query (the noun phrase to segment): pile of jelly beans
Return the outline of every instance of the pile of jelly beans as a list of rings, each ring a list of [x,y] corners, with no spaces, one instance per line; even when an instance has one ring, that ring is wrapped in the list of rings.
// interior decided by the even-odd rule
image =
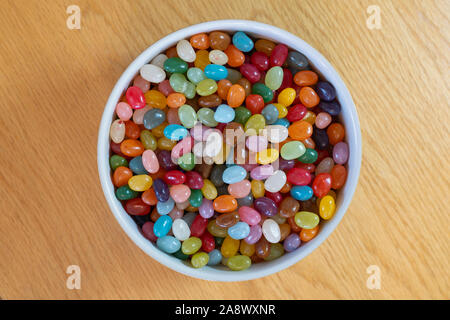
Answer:
[[[303,54],[265,39],[253,39],[243,32],[237,32],[232,35],[219,31],[194,35],[188,40],[182,40],[143,66],[115,108],[116,117],[110,128],[111,148],[110,166],[117,199],[121,201],[126,212],[134,219],[142,234],[161,250],[198,268],[222,264],[233,270],[246,270],[253,263],[273,260],[300,247],[318,234],[321,222],[332,218],[335,212],[336,192],[344,186],[347,176],[348,146],[345,140],[345,127],[337,120],[341,110],[333,85],[319,77]]]

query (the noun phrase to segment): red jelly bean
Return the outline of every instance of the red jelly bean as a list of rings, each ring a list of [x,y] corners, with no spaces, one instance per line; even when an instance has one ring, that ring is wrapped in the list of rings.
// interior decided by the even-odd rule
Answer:
[[[111,151],[115,154],[116,154],[125,158],[127,159],[130,158],[126,156],[121,152],[120,147],[121,143],[115,143],[112,141],[111,140],[110,145]]]
[[[261,74],[257,67],[255,65],[246,63],[241,66],[240,69],[241,74],[253,84],[259,81],[261,77]]]
[[[326,150],[319,150],[318,153],[318,157],[315,163],[314,161],[315,166],[316,165],[318,165],[321,161],[327,157],[331,156],[330,155],[328,151]]]
[[[284,89],[287,88],[291,88],[292,86],[293,80],[293,76],[290,70],[286,68],[284,68],[283,71],[283,78],[282,83],[280,87],[277,91],[280,92]]]
[[[135,198],[127,201],[126,202],[124,207],[126,212],[131,215],[145,215],[150,213],[151,206],[150,206],[143,202],[141,198]]]
[[[145,107],[146,103],[144,95],[142,91],[139,87],[133,86],[132,86],[127,89],[126,94],[126,98],[129,105],[134,109],[140,109],[144,107]]]
[[[332,179],[330,174],[328,173],[319,173],[315,178],[313,182],[312,187],[314,194],[316,197],[321,198],[325,196],[330,191]]]
[[[202,250],[208,253],[215,249],[215,241],[213,236],[207,231],[203,233],[203,234],[200,238],[202,242]]]
[[[186,175],[182,172],[178,170],[172,170],[167,172],[166,172],[164,176],[164,181],[169,185],[174,185],[183,184],[186,180]]]
[[[281,193],[279,192],[271,193],[273,192],[267,192],[266,190],[265,194],[265,198],[266,197],[274,201],[276,205],[279,205],[283,199],[283,197]]]
[[[191,236],[198,237],[202,236],[204,233],[207,227],[208,221],[208,219],[202,217],[201,215],[197,215],[194,220],[192,224],[190,229],[191,231]]]
[[[203,187],[204,183],[203,179],[200,173],[199,173],[195,171],[188,171],[184,174],[186,175],[186,184],[189,188],[194,189],[200,189]]]
[[[251,95],[247,96],[245,103],[246,104],[246,108],[253,114],[260,114],[262,110],[263,110],[265,106],[264,102],[263,97],[257,94],[249,94]]]
[[[286,119],[292,122],[298,121],[303,119],[308,111],[306,107],[301,104],[297,104],[288,109],[288,113],[286,117]]]
[[[311,174],[308,170],[301,168],[293,168],[289,170],[287,174],[287,181],[294,185],[304,186],[308,185],[311,181]]]
[[[253,53],[250,59],[251,63],[256,66],[257,69],[261,71],[267,71],[269,68],[269,59],[267,55],[265,53],[256,51],[257,52]]]
[[[158,241],[157,240],[157,238],[155,235],[153,230],[154,224],[154,222],[148,221],[142,225],[142,233],[144,236],[146,238],[154,242]]]
[[[272,51],[270,58],[270,65],[271,67],[276,66],[282,66],[286,60],[288,55],[288,48],[286,45],[282,44],[277,44]]]

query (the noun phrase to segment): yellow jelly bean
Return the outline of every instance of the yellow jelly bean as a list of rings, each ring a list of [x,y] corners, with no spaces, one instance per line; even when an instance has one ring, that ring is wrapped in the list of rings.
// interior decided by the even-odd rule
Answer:
[[[335,202],[335,201],[331,195],[326,195],[320,200],[319,211],[320,216],[325,220],[328,220],[332,218],[335,212],[336,207]]]
[[[221,251],[223,257],[228,258],[233,257],[238,252],[240,244],[240,240],[238,240],[234,239],[229,236],[227,236],[223,242],[222,244]]]
[[[208,262],[209,260],[209,256],[207,253],[203,252],[199,252],[195,254],[194,254],[191,259],[191,264],[192,264],[194,268],[201,268],[205,266]]]
[[[271,147],[270,149],[266,149],[261,151],[256,154],[256,160],[258,164],[263,164],[263,165],[272,163],[273,162],[277,160],[279,156],[279,153],[277,149],[272,149]]]
[[[144,94],[146,102],[150,107],[159,109],[163,109],[165,108],[167,104],[166,97],[160,91],[156,90],[149,90]]]
[[[251,188],[252,194],[254,198],[258,198],[263,197],[265,193],[264,182],[260,180],[252,180],[251,183]]]
[[[182,253],[186,254],[187,255],[191,255],[195,253],[201,248],[202,244],[202,242],[200,238],[196,237],[191,237],[184,241],[183,242],[181,248]]]
[[[223,238],[227,236],[227,228],[222,227],[216,224],[216,219],[209,221],[207,228],[209,233],[215,237],[219,237]]]
[[[241,254],[247,256],[251,257],[255,252],[255,245],[253,244],[249,244],[245,241],[241,241],[240,244],[240,248],[239,250]]]
[[[217,196],[218,193],[216,188],[214,184],[208,179],[204,179],[204,184],[201,190],[204,197],[209,200],[214,200]]]
[[[228,259],[226,264],[231,270],[236,271],[241,271],[247,269],[251,266],[251,260],[248,256],[244,255],[237,255]]]
[[[287,107],[291,105],[295,99],[296,95],[296,93],[295,89],[291,88],[286,88],[282,90],[278,96],[278,103],[279,103]]]
[[[210,64],[209,57],[209,51],[205,50],[198,50],[196,53],[196,58],[194,62],[195,67],[199,68],[202,70],[204,70],[207,65]]]
[[[287,108],[283,105],[279,103],[274,103],[275,107],[277,108],[278,112],[279,113],[278,118],[285,118],[288,113],[288,112]]]
[[[148,175],[142,174],[144,175],[136,175],[132,177],[129,179],[128,184],[130,188],[131,189],[135,191],[142,192],[148,190],[152,185],[152,178]]]
[[[165,137],[161,137],[160,139],[159,137],[157,144],[159,149],[161,150],[165,150],[169,151],[173,149],[173,148],[177,143],[177,141],[173,140],[171,140]]]
[[[151,130],[152,133],[155,138],[159,138],[164,137],[164,133],[163,132],[165,128],[168,124],[167,122],[163,122],[162,124],[156,127]]]
[[[316,116],[314,112],[310,111],[308,111],[305,116],[302,120],[307,122],[312,125],[314,125],[315,124]]]

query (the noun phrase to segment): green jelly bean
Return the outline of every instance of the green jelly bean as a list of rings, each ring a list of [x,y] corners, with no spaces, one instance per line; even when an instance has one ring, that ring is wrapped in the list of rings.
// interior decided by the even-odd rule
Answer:
[[[181,123],[184,127],[189,128],[193,128],[197,120],[197,114],[193,108],[189,105],[185,104],[178,109],[178,115]]]
[[[202,242],[200,238],[196,237],[191,237],[184,241],[183,242],[181,247],[182,253],[183,253],[187,255],[191,255],[195,253],[199,250],[202,245]]]
[[[120,166],[128,167],[128,161],[124,158],[118,155],[112,155],[110,158],[110,165],[113,171],[114,170]]]
[[[261,95],[264,101],[264,103],[266,103],[270,102],[273,98],[273,91],[265,85],[261,83],[254,83],[252,87],[252,93],[255,94]]]
[[[208,108],[202,108],[198,110],[197,115],[199,121],[206,126],[211,127],[215,127],[219,124],[218,123],[214,118],[214,113],[215,113],[212,109]]]
[[[193,68],[189,68],[187,72],[187,77],[192,83],[196,85],[203,80],[207,79],[204,73],[200,68],[192,67]]]
[[[169,81],[170,85],[174,91],[181,93],[185,93],[183,92],[187,89],[188,83],[188,82],[183,74],[179,73],[174,73],[170,76]]]
[[[205,266],[208,263],[209,259],[209,255],[205,252],[200,252],[195,254],[194,254],[192,258],[191,259],[191,264],[192,264],[194,268],[201,268]]]
[[[128,185],[125,185],[118,188],[115,193],[118,200],[129,200],[137,197],[138,195],[139,197],[139,192],[137,192],[133,190],[130,189]]]
[[[178,159],[178,164],[183,170],[188,171],[192,170],[194,168],[195,164],[195,158],[193,153],[187,153]]]
[[[184,254],[181,249],[179,250],[172,255],[181,260],[187,260],[189,257],[189,255]]]
[[[306,229],[312,229],[316,227],[319,224],[320,220],[319,216],[317,214],[307,211],[301,211],[297,213],[296,212],[294,219],[295,223],[300,227]]]
[[[251,111],[246,108],[246,107],[241,106],[233,110],[235,110],[235,117],[234,121],[239,123],[243,125],[245,125],[245,124],[251,116],[252,115]]]
[[[303,163],[313,163],[317,160],[318,156],[318,154],[316,150],[310,148],[306,148],[306,149],[302,156],[300,156],[297,160]]]
[[[280,87],[282,83],[283,79],[283,70],[282,68],[278,66],[273,66],[275,67],[270,68],[267,73],[265,79],[265,84],[269,89],[274,90],[278,90]]]
[[[274,260],[280,257],[284,254],[284,248],[282,244],[280,243],[271,243],[270,246],[270,251],[269,256],[264,259],[265,261],[269,261]]]
[[[145,149],[150,149],[154,151],[157,149],[157,140],[149,130],[142,130],[140,134],[140,140],[142,143]]]
[[[227,265],[231,270],[236,271],[241,271],[247,269],[251,266],[251,261],[250,257],[243,255],[237,255],[230,257],[227,262]]]
[[[189,198],[189,203],[194,207],[200,207],[201,203],[202,203],[203,197],[201,190],[202,189],[193,189],[195,190],[191,190],[191,194]]]
[[[216,92],[218,87],[216,81],[212,79],[204,79],[198,83],[196,90],[199,95],[202,96],[207,96],[212,94]]]
[[[186,84],[186,88],[183,92],[187,99],[193,99],[195,97],[196,91],[196,85],[189,81],[188,80]]]
[[[170,73],[184,73],[188,70],[188,66],[187,62],[184,61],[178,57],[171,57],[173,58],[168,58],[164,63],[164,70]]]
[[[298,158],[304,154],[306,150],[306,149],[303,143],[299,141],[290,141],[282,146],[281,151],[281,156],[286,160],[292,160]]]
[[[245,124],[244,128],[247,135],[255,135],[259,134],[260,130],[264,129],[266,125],[265,117],[260,114],[256,114],[251,116]]]

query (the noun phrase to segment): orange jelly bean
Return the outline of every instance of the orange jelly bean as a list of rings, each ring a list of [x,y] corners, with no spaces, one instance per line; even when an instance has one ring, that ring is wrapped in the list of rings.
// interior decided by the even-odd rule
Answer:
[[[128,168],[123,166],[117,167],[113,174],[113,183],[116,187],[120,187],[128,184],[128,180],[133,176],[133,172]]]
[[[209,52],[206,50],[198,50],[196,53],[196,58],[194,62],[194,66],[201,69],[202,70],[204,70],[207,65],[210,64],[209,57]]]
[[[300,233],[300,240],[306,242],[312,240],[318,233],[319,229],[319,225],[317,225],[317,226],[311,229],[302,229]]]
[[[140,155],[144,152],[144,147],[142,143],[138,140],[132,139],[125,139],[120,145],[120,149],[122,153],[126,156],[131,157],[136,157]]]
[[[144,192],[142,193],[141,198],[143,202],[149,205],[153,205],[152,206],[157,204],[157,200],[156,195],[152,187]]]
[[[229,106],[233,108],[237,108],[237,107],[241,106],[245,99],[245,91],[243,87],[237,84],[231,86],[228,92],[227,97],[227,101]]]
[[[217,93],[220,98],[226,101],[229,90],[232,85],[232,84],[229,80],[225,79],[223,79],[218,82],[218,86]]]
[[[233,196],[229,195],[223,195],[216,198],[213,203],[214,210],[220,213],[232,212],[233,211],[237,209],[238,205],[237,201]]]
[[[262,52],[269,56],[271,55],[272,51],[276,45],[275,44],[275,43],[269,40],[264,39],[260,39],[255,42],[255,47],[256,51]]]
[[[167,100],[167,105],[171,108],[178,108],[185,104],[186,102],[186,98],[182,93],[178,93],[176,92],[168,95]]]
[[[311,86],[315,85],[318,81],[318,77],[317,73],[314,72],[309,70],[303,70],[305,71],[300,71],[296,73],[293,80],[299,86]]]
[[[140,136],[141,129],[140,128],[136,123],[130,120],[126,121],[125,122],[125,134],[127,138],[134,139],[138,139]]]
[[[242,52],[233,45],[229,45],[227,49],[223,52],[228,56],[228,64],[232,67],[237,67],[241,66],[244,62],[245,60],[245,56],[243,52]]]
[[[178,57],[177,51],[175,45],[174,47],[168,48],[165,53],[168,58],[177,57]]]
[[[344,140],[345,134],[345,130],[342,124],[338,123],[332,123],[327,129],[327,133],[329,140],[330,145],[334,145]]]
[[[149,90],[144,94],[146,102],[150,107],[159,109],[163,109],[165,108],[167,103],[166,98],[160,91],[156,90]]]
[[[296,140],[300,140],[301,141],[311,137],[311,136],[313,132],[313,126],[309,123],[305,121],[301,120],[293,123],[289,126],[288,131],[290,137]]]
[[[208,35],[204,33],[200,33],[200,34],[193,35],[190,39],[190,43],[194,49],[208,49],[209,47],[209,39]]]
[[[345,183],[347,176],[347,171],[345,167],[343,165],[337,164],[332,168],[330,173],[332,179],[331,188],[337,190],[341,188]]]
[[[304,106],[308,108],[312,108],[318,105],[320,101],[320,99],[317,93],[310,87],[304,87],[300,90],[299,97],[299,98],[301,102]]]

